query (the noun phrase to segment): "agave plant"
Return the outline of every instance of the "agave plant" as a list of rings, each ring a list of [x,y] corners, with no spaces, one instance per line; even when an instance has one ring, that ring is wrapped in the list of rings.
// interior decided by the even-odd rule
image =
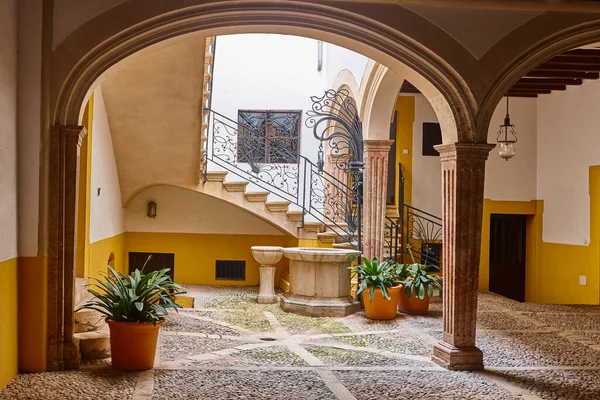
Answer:
[[[413,293],[421,300],[425,298],[426,292],[429,297],[433,297],[434,292],[434,288],[438,288],[438,292],[441,297],[442,293],[442,276],[431,271],[437,271],[440,269],[434,266],[422,264],[415,262],[411,247],[409,245],[407,248],[411,257],[413,264],[405,264],[397,270],[400,271],[401,283],[404,285],[406,293],[409,299],[412,298]]]
[[[167,315],[169,309],[177,309],[182,307],[173,301],[173,296],[185,293],[181,286],[173,282],[167,274],[170,269],[164,269],[144,274],[138,270],[129,275],[123,274],[116,271],[109,265],[108,270],[103,279],[94,278],[96,290],[88,287],[88,292],[92,294],[94,298],[76,310],[88,309],[95,310],[112,320],[120,322],[151,322],[155,324]]]
[[[349,268],[359,277],[360,285],[357,291],[357,294],[362,293],[365,289],[370,288],[370,300],[373,300],[375,289],[380,289],[384,298],[391,299],[387,288],[394,285],[394,281],[393,272],[394,266],[387,261],[380,262],[376,257],[371,260],[363,256],[363,264]]]

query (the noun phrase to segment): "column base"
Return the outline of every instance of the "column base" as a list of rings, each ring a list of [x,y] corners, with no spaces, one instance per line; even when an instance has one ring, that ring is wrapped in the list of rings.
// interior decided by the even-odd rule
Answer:
[[[273,304],[278,303],[278,296],[274,295],[259,295],[257,298],[257,303],[260,304]]]
[[[432,359],[435,363],[449,370],[461,370],[465,371],[480,370],[484,369],[483,360],[483,353],[476,347],[457,347],[442,341],[434,345],[434,353]]]

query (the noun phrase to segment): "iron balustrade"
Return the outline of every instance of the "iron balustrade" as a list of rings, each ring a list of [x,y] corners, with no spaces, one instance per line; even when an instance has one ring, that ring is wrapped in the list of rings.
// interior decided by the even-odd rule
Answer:
[[[206,182],[209,162],[299,207],[302,212],[302,227],[308,214],[331,229],[340,237],[354,246],[358,250],[362,249],[361,224],[362,208],[362,162],[349,162],[348,185],[328,172],[323,170],[323,166],[312,161],[288,147],[275,145],[272,139],[266,135],[259,128],[235,121],[213,110],[209,110],[209,125],[204,167],[204,181]],[[271,163],[265,161],[264,151],[267,147],[272,153],[271,159],[294,160],[287,163]],[[284,125],[277,129],[287,129]]]
[[[398,218],[386,217],[384,236],[384,241],[387,251],[387,258],[391,261],[400,263],[410,260],[410,249],[416,262],[441,268],[442,264],[442,246],[443,232],[442,219],[439,217],[404,203],[404,179],[401,163],[399,166],[398,209]]]

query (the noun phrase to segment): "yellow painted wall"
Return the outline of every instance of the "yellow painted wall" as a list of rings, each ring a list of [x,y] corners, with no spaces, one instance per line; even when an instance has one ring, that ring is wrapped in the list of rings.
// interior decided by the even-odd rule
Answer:
[[[124,233],[95,242],[90,244],[90,254],[89,277],[94,278],[98,278],[102,277],[102,273],[107,271],[107,267],[110,256],[114,253],[114,269],[120,272],[126,272],[127,270],[125,246],[126,240],[126,234]]]
[[[18,351],[19,371],[24,372],[40,372],[46,370],[47,328],[47,281],[48,261],[46,257],[19,257],[18,262],[18,330],[19,334]]]
[[[484,200],[479,287],[483,290],[489,289],[489,253],[490,213],[509,214],[527,214],[526,301],[541,303],[568,304],[600,304],[600,166],[592,166],[589,170],[590,220],[590,246],[581,246],[542,242],[542,231],[543,201],[519,202],[507,202]],[[579,275],[587,276],[587,285],[583,286],[579,284]]]
[[[6,385],[16,374],[18,370],[18,356],[17,327],[18,327],[17,316],[17,257],[6,261],[0,262],[0,389]]]
[[[412,179],[413,171],[412,167],[413,135],[413,129],[415,117],[415,100],[414,96],[399,96],[396,105],[397,118],[396,123],[396,138],[395,142],[396,148],[396,163],[402,163],[402,171],[404,178],[404,200],[406,204],[411,204],[412,200]],[[399,188],[399,168],[396,164],[396,188]],[[403,149],[409,149],[409,154],[403,154]],[[398,206],[399,200],[396,195],[396,206]]]
[[[76,277],[85,277],[89,275],[90,257],[90,249],[89,245],[90,231],[90,204],[91,182],[92,131],[93,117],[94,94],[92,94],[85,108],[83,119],[83,125],[87,130],[87,134],[83,140],[80,153],[80,165],[79,176],[78,199],[77,253],[76,258]]]
[[[126,232],[126,252],[142,252],[175,253],[174,280],[179,283],[219,285],[259,285],[259,266],[254,259],[251,253],[251,246],[293,246],[298,240],[284,236],[242,235],[228,235],[175,233]],[[215,260],[246,260],[246,281],[227,281],[215,279]],[[280,272],[287,264],[285,257],[278,265],[277,281]]]

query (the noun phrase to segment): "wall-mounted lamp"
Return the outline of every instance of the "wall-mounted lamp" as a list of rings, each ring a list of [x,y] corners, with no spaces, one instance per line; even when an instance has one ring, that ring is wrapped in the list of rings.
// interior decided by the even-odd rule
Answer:
[[[157,206],[155,202],[154,201],[150,201],[148,204],[147,210],[147,214],[149,218],[151,218],[155,219],[157,215]]]

